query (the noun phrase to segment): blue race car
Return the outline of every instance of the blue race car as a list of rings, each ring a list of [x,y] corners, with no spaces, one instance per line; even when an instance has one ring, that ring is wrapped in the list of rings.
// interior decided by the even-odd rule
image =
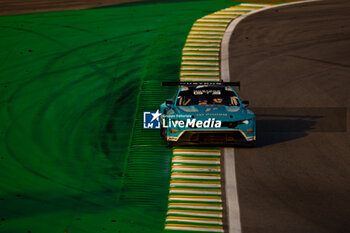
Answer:
[[[256,140],[255,123],[255,116],[253,112],[247,109],[249,102],[240,100],[232,86],[240,86],[240,82],[165,82],[162,86],[180,86],[175,96],[160,105],[161,121],[161,134],[166,140],[169,146],[179,145],[254,145]]]

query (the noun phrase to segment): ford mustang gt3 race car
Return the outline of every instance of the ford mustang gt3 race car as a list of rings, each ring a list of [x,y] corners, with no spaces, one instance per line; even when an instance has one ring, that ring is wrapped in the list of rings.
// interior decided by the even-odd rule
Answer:
[[[171,99],[169,99],[160,105],[161,121],[161,134],[166,140],[168,145],[254,145],[256,139],[255,128],[255,116],[253,112],[247,109],[249,101],[241,101],[232,86],[240,86],[240,82],[165,82],[162,86],[180,86],[175,96]]]

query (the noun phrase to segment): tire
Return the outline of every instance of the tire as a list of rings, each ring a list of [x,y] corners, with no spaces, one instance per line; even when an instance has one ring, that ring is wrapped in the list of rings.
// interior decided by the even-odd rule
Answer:
[[[166,138],[167,134],[167,130],[161,126],[160,131],[160,133],[161,137]]]
[[[176,142],[168,141],[167,142],[168,147],[174,147],[176,144]]]
[[[250,148],[256,147],[256,140],[252,141],[246,142],[245,146],[248,147],[252,147]]]
[[[161,137],[165,138],[166,142],[169,147],[172,147],[176,145],[176,142],[171,141],[167,141],[167,129],[162,127],[162,124],[160,130]]]

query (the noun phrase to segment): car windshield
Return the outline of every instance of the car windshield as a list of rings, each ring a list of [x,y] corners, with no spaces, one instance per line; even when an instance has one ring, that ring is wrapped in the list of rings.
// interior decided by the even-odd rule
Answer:
[[[233,91],[229,90],[221,89],[191,89],[189,90],[181,91],[178,96],[177,101],[177,105],[180,106],[203,105],[218,105],[235,106],[239,106],[239,103],[238,98]]]

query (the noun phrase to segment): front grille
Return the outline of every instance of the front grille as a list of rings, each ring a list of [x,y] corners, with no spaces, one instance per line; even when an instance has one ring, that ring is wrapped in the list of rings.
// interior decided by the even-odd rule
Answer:
[[[225,132],[215,131],[211,132],[201,131],[187,131],[189,132],[185,132],[179,140],[179,142],[199,143],[210,144],[223,144],[240,142],[244,142],[245,138],[244,137],[240,131],[233,131]]]
[[[231,128],[235,128],[238,124],[241,124],[241,121],[237,121],[231,122],[227,121],[223,121],[221,124],[221,127]]]

